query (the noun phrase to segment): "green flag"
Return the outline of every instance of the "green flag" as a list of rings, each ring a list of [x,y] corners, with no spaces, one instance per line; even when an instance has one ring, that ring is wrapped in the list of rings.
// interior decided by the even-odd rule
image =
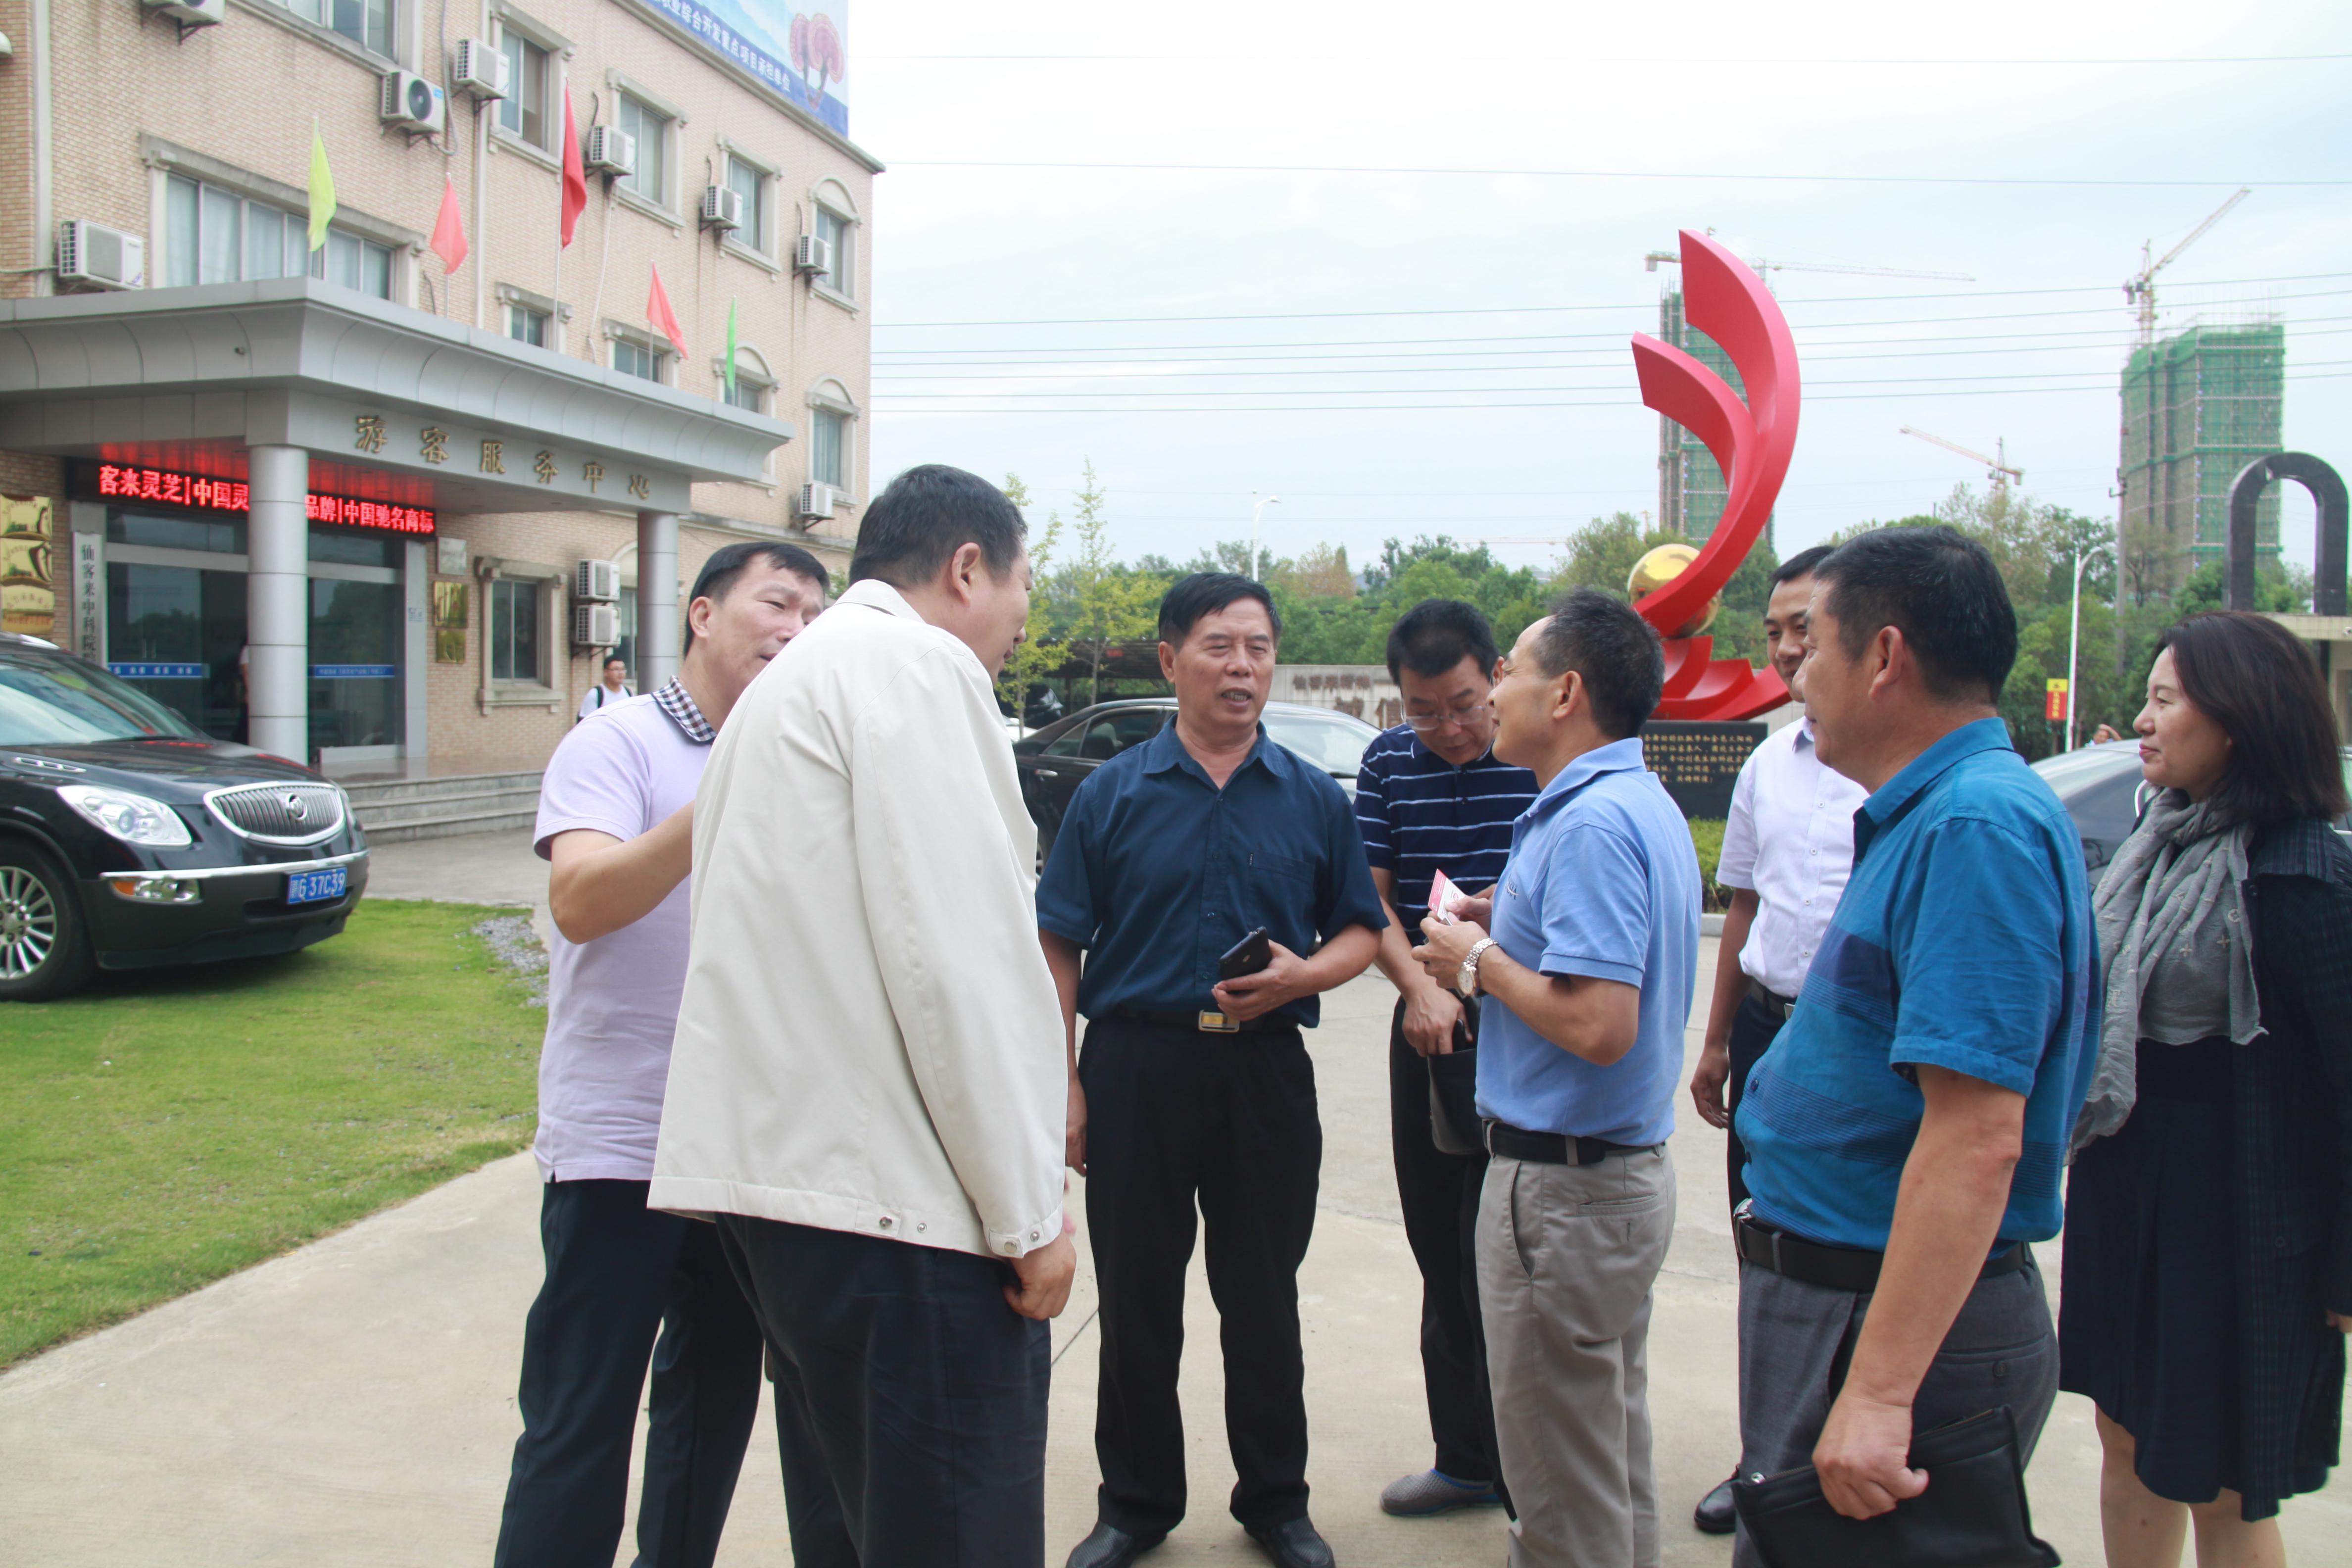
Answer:
[[[730,296],[722,374],[727,396],[730,402],[736,395],[736,366],[738,338],[737,323],[737,300]]]
[[[309,248],[314,252],[325,245],[329,226],[337,209],[335,188],[321,134],[314,119],[314,138],[309,183]]]

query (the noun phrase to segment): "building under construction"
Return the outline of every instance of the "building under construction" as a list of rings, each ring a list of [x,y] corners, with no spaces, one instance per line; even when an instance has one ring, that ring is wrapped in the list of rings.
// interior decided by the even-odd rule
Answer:
[[[1681,425],[1662,415],[1660,420],[1658,526],[1698,543],[1709,539],[1725,509],[1728,490],[1724,474],[1705,445]],[[1703,332],[1685,322],[1682,291],[1671,289],[1661,296],[1658,338],[1667,344],[1687,353],[1718,375],[1745,400],[1744,385],[1727,353]]]
[[[2127,591],[2168,593],[2205,562],[2221,560],[2227,540],[2229,485],[2246,463],[2281,449],[2284,326],[2272,321],[2227,327],[2200,326],[2134,349],[2123,374],[2120,456],[2121,533]],[[2279,552],[2279,491],[2273,486],[2261,500],[2257,528],[2258,559],[2275,562]]]

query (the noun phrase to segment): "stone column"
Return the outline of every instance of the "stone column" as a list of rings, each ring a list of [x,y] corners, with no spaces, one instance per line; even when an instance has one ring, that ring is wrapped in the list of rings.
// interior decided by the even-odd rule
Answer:
[[[260,444],[248,448],[249,487],[247,614],[249,740],[256,748],[299,762],[309,762],[307,520],[308,452],[300,447]]]
[[[647,692],[658,689],[677,675],[682,646],[677,566],[678,520],[676,513],[642,510],[637,515],[637,601],[636,611],[637,689]]]

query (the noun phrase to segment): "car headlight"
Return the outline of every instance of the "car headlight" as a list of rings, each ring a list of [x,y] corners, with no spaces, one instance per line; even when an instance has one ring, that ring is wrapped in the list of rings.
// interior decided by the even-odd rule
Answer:
[[[119,840],[136,845],[163,847],[187,847],[193,840],[185,822],[164,803],[126,791],[94,785],[71,784],[58,787],[58,795],[88,820]]]

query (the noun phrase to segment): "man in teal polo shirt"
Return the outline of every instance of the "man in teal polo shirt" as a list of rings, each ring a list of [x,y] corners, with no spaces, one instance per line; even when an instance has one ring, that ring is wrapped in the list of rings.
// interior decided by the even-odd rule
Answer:
[[[1419,958],[1435,980],[1485,994],[1475,1096],[1491,1152],[1477,1219],[1476,1266],[1501,1470],[1517,1510],[1508,1553],[1512,1568],[1657,1568],[1661,1550],[1645,1384],[1651,1290],[1672,1237],[1675,1186],[1664,1144],[1672,1131],[1699,943],[1699,871],[1686,822],[1644,762],[1639,733],[1661,698],[1664,662],[1657,635],[1625,605],[1587,589],[1571,595],[1517,639],[1494,690],[1496,757],[1532,770],[1540,793],[1515,824],[1510,856],[1493,898],[1465,907],[1475,924],[1423,923]]]
[[[1742,1473],[1816,1465],[1830,1503],[1852,1518],[1880,1515],[1931,1485],[1906,1459],[1914,1434],[2006,1404],[2029,1455],[2056,1393],[2057,1353],[2042,1281],[2028,1246],[2059,1230],[2063,1154],[2093,1066],[2098,1032],[2095,942],[2079,837],[2063,807],[2013,749],[1994,705],[2017,652],[2016,620],[1997,567],[1982,546],[1947,528],[1889,528],[1857,536],[1817,566],[1803,679],[1821,761],[1871,791],[1855,818],[1855,868],[1788,1023],[1754,1069],[1737,1115],[1751,1199],[1739,1215]],[[1761,1563],[1743,1529],[1734,1560],[1740,1568]]]

